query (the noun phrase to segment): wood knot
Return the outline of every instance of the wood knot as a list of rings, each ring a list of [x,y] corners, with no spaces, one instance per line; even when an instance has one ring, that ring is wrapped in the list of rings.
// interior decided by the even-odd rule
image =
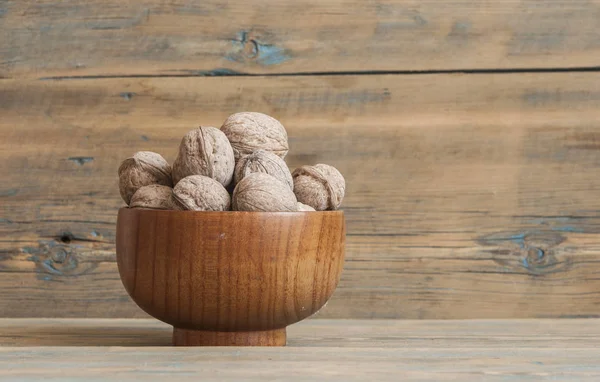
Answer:
[[[94,161],[94,157],[77,156],[71,157],[70,157],[66,159],[77,164],[80,166],[82,166],[87,163],[92,162]]]
[[[245,56],[251,59],[256,57],[258,55],[259,47],[258,43],[252,36],[251,38],[249,32],[244,31],[240,33],[240,37],[241,37],[239,41],[241,45],[242,50]]]
[[[78,262],[68,245],[60,244],[47,246],[37,255],[32,256],[32,260],[36,263],[38,270],[53,275],[70,275],[75,274],[78,266]]]
[[[27,259],[35,263],[37,273],[39,274],[38,278],[47,281],[52,279],[52,276],[75,276],[86,273],[91,269],[95,267],[95,263],[86,263],[87,267],[81,265],[77,255],[75,246],[69,243],[72,238],[64,234],[56,240],[46,241],[41,241],[38,248],[27,247],[22,250],[30,255]]]
[[[540,275],[564,271],[569,265],[569,261],[559,260],[561,253],[561,249],[559,245],[565,241],[565,237],[555,232],[536,231],[532,232],[502,232],[484,236],[478,240],[479,244],[488,247],[487,252],[493,254],[493,261],[502,266],[510,269],[516,272],[524,269],[529,273],[535,275]]]
[[[265,42],[274,40],[274,36],[267,32],[259,32],[255,30],[244,31],[239,32],[236,38],[232,40],[232,50],[225,56],[226,60],[242,63],[254,62],[260,65],[268,66],[283,63],[291,58],[289,52],[273,44]]]
[[[126,100],[129,101],[137,94],[132,92],[122,92],[121,94],[120,92],[120,97],[121,97]]]

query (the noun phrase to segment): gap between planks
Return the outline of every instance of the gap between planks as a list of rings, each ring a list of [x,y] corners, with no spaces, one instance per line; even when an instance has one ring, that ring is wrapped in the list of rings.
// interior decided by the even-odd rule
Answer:
[[[201,77],[289,77],[312,76],[353,76],[376,75],[413,75],[448,74],[508,74],[531,73],[556,73],[579,72],[600,72],[600,66],[591,66],[593,67],[555,68],[517,68],[495,69],[461,69],[439,70],[375,70],[353,71],[334,71],[300,72],[288,73],[284,72],[270,73],[251,73],[243,72],[222,68],[206,71],[191,71],[185,74],[132,74],[68,76],[56,76],[42,77],[38,79],[45,81],[49,80],[92,79],[135,78],[178,78]],[[18,79],[16,78],[2,77],[1,79]]]

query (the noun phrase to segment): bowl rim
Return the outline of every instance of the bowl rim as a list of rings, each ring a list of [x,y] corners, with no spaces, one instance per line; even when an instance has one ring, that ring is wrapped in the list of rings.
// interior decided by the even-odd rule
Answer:
[[[249,211],[201,211],[179,210],[165,210],[148,208],[132,207],[125,206],[119,208],[119,212],[126,211],[144,213],[148,212],[166,214],[213,215],[249,215],[247,214],[256,215],[276,215],[287,216],[311,214],[334,215],[344,215],[344,210],[312,211],[275,212]]]

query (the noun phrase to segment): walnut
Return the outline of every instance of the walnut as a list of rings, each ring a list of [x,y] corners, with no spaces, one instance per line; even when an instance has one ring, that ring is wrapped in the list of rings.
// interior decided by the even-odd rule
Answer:
[[[304,204],[300,202],[298,202],[297,205],[297,210],[300,211],[307,212],[312,211],[316,211],[314,208],[308,205]]]
[[[166,210],[176,209],[173,202],[173,191],[171,187],[155,184],[142,187],[135,192],[132,197],[129,206],[133,208],[144,208]]]
[[[314,166],[304,166],[300,167],[293,172],[294,186],[294,191],[296,196],[299,201],[312,207],[318,211],[338,209],[343,199],[345,192],[345,180],[339,171],[334,167],[324,164],[318,164]]]
[[[176,184],[173,190],[173,198],[176,205],[180,208],[185,210],[202,211],[225,211],[229,210],[230,204],[230,198],[229,194],[222,184],[211,178],[200,175],[193,175],[184,178]]]
[[[171,168],[167,161],[159,154],[147,151],[136,152],[132,157],[122,162],[118,170],[120,195],[129,206],[133,194],[141,187],[153,184],[158,184],[172,187]]]
[[[173,180],[176,185],[182,179],[191,175],[203,175],[214,179],[226,187],[231,182],[235,165],[233,150],[226,136],[219,129],[212,127],[200,127],[187,133],[183,138],[180,144],[178,156],[173,164]]]
[[[257,149],[261,149],[272,152],[282,158],[284,158],[289,150],[287,132],[281,123],[275,119],[265,114],[254,112],[241,112],[229,116],[223,124],[221,128],[229,140],[233,148],[236,161],[240,159],[242,156],[250,154]]]
[[[260,149],[240,158],[235,167],[234,176],[235,183],[237,183],[250,174],[258,172],[268,174],[274,177],[288,185],[293,191],[293,181],[291,173],[284,160],[271,152]]]
[[[264,173],[254,173],[247,176],[238,183],[234,191],[232,206],[234,210],[243,211],[283,212],[290,211],[297,211],[297,201],[295,196],[291,189],[284,183],[272,176]]]

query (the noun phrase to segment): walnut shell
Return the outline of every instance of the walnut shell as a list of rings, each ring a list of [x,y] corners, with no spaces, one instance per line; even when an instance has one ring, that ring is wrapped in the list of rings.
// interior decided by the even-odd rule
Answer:
[[[294,193],[299,201],[312,207],[318,211],[339,209],[345,193],[345,180],[339,171],[334,167],[324,164],[318,164],[314,166],[302,166],[298,168],[293,172],[294,186]]]
[[[171,171],[171,167],[165,159],[159,154],[147,151],[142,151],[136,153],[131,157],[123,161],[118,170],[119,180],[119,188],[122,199],[129,205],[133,194],[141,187],[153,184],[158,184],[172,187]]]
[[[214,179],[226,187],[232,181],[235,164],[233,150],[225,134],[215,127],[200,127],[187,133],[183,138],[179,147],[179,152],[177,157],[173,164],[173,180],[176,185],[182,179],[191,175],[203,175]]]
[[[295,195],[287,185],[270,175],[263,173],[254,173],[247,176],[238,183],[234,191],[233,196],[232,209],[240,211],[252,211],[275,212],[297,211],[297,201]]]
[[[240,159],[242,156],[250,154],[257,149],[261,149],[272,152],[282,158],[285,157],[289,149],[287,133],[282,124],[277,120],[265,114],[254,112],[242,112],[231,115],[226,119],[221,128],[229,140],[233,149],[236,161]]]
[[[271,152],[260,149],[240,158],[235,167],[234,176],[235,183],[237,183],[250,174],[259,172],[268,174],[274,177],[288,185],[293,191],[293,179],[291,173],[284,160]]]
[[[132,197],[129,206],[133,208],[145,208],[167,210],[175,209],[173,201],[173,191],[171,187],[155,184],[142,187],[135,192]]]
[[[300,211],[307,212],[312,211],[316,211],[314,208],[308,205],[304,204],[300,202],[297,202],[297,210]]]
[[[173,190],[173,198],[176,205],[182,209],[186,210],[201,211],[225,211],[229,210],[230,204],[230,198],[229,194],[222,184],[211,178],[200,175],[193,175],[184,178],[176,184]]]

